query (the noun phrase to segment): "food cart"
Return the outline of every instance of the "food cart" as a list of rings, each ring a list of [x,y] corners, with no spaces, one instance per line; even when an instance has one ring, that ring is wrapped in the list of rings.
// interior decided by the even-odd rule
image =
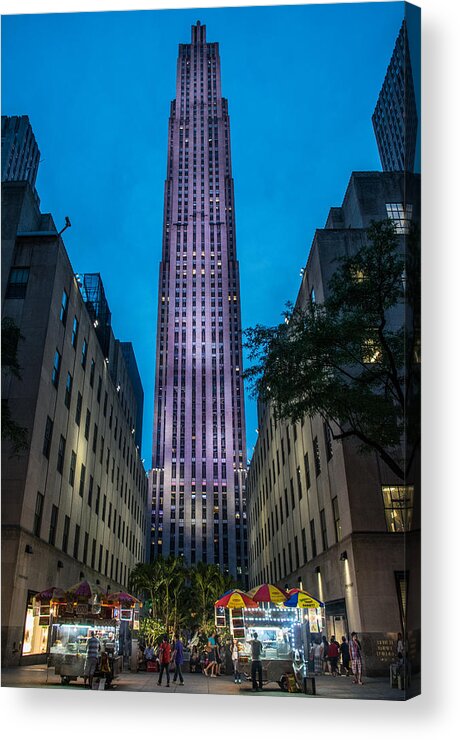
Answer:
[[[293,674],[293,664],[304,664],[308,651],[312,632],[321,633],[322,619],[321,607],[305,609],[300,607],[285,606],[281,599],[287,600],[290,594],[264,583],[264,590],[253,589],[249,592],[249,596],[257,602],[260,597],[267,599],[271,597],[272,601],[261,601],[255,606],[236,608],[230,608],[227,615],[224,607],[215,605],[215,621],[217,629],[228,629],[233,637],[238,640],[240,670],[248,679],[251,675],[251,642],[256,634],[263,647],[261,658],[263,683],[275,682],[284,689],[286,674]]]
[[[66,684],[84,677],[87,642],[92,632],[99,640],[104,661],[110,670],[103,673],[107,686],[122,672],[122,659],[120,652],[120,625],[124,622],[129,622],[133,626],[138,622],[140,601],[127,594],[108,594],[84,581],[65,592],[48,596],[47,592],[43,592],[35,597],[35,606],[41,619],[47,619],[49,624],[48,667],[53,667],[56,675],[61,676],[61,683]],[[95,676],[100,673],[98,665]]]

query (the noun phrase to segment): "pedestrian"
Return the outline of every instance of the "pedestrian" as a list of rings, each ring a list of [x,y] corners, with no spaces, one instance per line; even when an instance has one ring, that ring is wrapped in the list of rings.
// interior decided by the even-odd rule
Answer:
[[[351,660],[351,665],[353,676],[354,676],[353,683],[363,685],[362,678],[362,654],[361,645],[358,639],[356,632],[351,632],[351,640],[349,644],[349,648]]]
[[[337,676],[338,663],[339,653],[339,645],[335,638],[335,635],[332,635],[330,643],[328,647],[328,659],[330,666],[330,670],[333,677]]]
[[[322,649],[323,647],[322,659],[323,663],[322,668],[324,673],[328,673],[328,652],[329,644],[326,636],[324,635],[322,638]]]
[[[216,677],[217,664],[216,655],[216,635],[214,634],[208,638],[207,650],[208,658],[208,662],[206,666],[203,670],[203,673],[207,676]]]
[[[404,655],[405,655],[405,646],[402,634],[401,632],[398,632],[397,637],[397,653],[399,658],[399,654]]]
[[[166,686],[169,687],[170,685],[170,677],[169,666],[171,659],[171,647],[168,636],[165,634],[159,650],[160,670],[158,682],[158,686],[161,686],[162,677],[164,671],[166,674]]]
[[[201,671],[200,662],[200,657],[197,645],[193,643],[190,658],[190,662],[189,664],[191,673],[196,673],[199,668]]]
[[[233,665],[234,673],[234,683],[241,684],[241,677],[239,665],[239,646],[238,641],[235,637],[233,640],[231,657]]]
[[[217,676],[220,676],[222,671],[223,655],[225,651],[225,648],[221,641],[220,636],[216,634],[215,637],[216,644],[215,647],[215,653],[216,667],[215,672]]]
[[[314,662],[314,673],[318,675],[322,673],[323,653],[323,645],[322,641],[317,637],[314,644],[313,656]]]
[[[341,664],[345,670],[345,675],[349,677],[350,671],[350,656],[349,645],[345,636],[342,636],[342,641],[340,645]]]
[[[262,644],[258,639],[258,635],[255,631],[253,634],[253,639],[249,641],[251,645],[251,667],[252,687],[252,691],[263,691],[262,672],[262,667],[261,656],[263,648]]]
[[[94,674],[97,666],[100,649],[100,642],[95,636],[95,632],[92,630],[86,646],[86,657],[84,671],[84,684],[86,685],[88,680],[88,688],[92,689]]]
[[[173,682],[176,682],[178,676],[179,677],[180,685],[183,686],[184,684],[182,672],[181,667],[184,661],[183,644],[178,633],[175,633],[174,638],[174,646],[173,659],[175,662],[175,669],[174,673]]]

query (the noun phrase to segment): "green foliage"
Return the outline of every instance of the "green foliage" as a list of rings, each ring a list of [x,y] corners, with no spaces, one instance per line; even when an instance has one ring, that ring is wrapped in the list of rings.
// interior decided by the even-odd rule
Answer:
[[[214,628],[214,602],[226,591],[236,586],[236,582],[227,574],[222,574],[217,565],[199,563],[194,567],[187,568],[182,558],[171,556],[165,559],[160,557],[148,564],[138,563],[131,573],[129,581],[130,587],[135,593],[146,595],[152,605],[152,618],[163,626],[163,630],[168,632],[195,624],[207,631]]]
[[[139,636],[139,640],[147,646],[153,646],[157,645],[163,635],[166,631],[165,625],[161,622],[150,617],[144,617],[140,619]]]
[[[13,320],[7,316],[2,319],[1,365],[2,367],[2,377],[10,375],[20,380],[21,376],[17,355],[17,349],[19,341],[23,339],[19,329]],[[28,436],[27,429],[18,425],[12,417],[11,410],[7,399],[2,399],[2,439],[11,442],[11,455],[17,455],[28,449]]]
[[[275,327],[257,326],[245,332],[250,359],[254,363],[243,375],[251,385],[253,394],[272,404],[278,418],[298,421],[307,416],[320,415],[327,423],[335,440],[353,437],[358,440],[362,451],[374,450],[397,476],[404,479],[411,464],[418,441],[418,433],[413,434],[411,452],[402,446],[402,439],[408,439],[408,425],[413,431],[418,429],[416,416],[419,403],[418,363],[415,359],[420,313],[417,302],[419,270],[417,259],[419,252],[418,232],[414,230],[404,244],[406,255],[401,252],[401,243],[390,220],[373,223],[368,231],[367,242],[354,255],[337,258],[337,268],[329,281],[327,298],[320,304],[312,302],[287,308],[285,322]],[[414,411],[408,419],[408,409]]]

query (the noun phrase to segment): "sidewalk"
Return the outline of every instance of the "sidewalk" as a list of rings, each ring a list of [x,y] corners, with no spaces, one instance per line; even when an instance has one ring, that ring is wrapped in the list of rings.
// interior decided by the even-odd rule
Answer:
[[[363,686],[353,684],[351,678],[342,677],[320,676],[316,679],[317,697],[300,693],[288,693],[280,690],[276,683],[267,684],[262,692],[252,693],[251,682],[247,681],[240,685],[234,684],[232,676],[224,675],[214,678],[207,677],[201,674],[184,673],[184,687],[171,681],[170,688],[166,687],[164,677],[162,687],[157,686],[158,674],[145,672],[133,673],[126,671],[115,679],[113,691],[127,691],[161,693],[183,693],[221,695],[234,695],[257,698],[263,696],[275,697],[279,696],[307,700],[318,698],[385,700],[404,701],[405,695],[403,691],[390,688],[388,679],[380,678],[365,678]],[[81,679],[68,685],[61,685],[60,676],[56,676],[53,668],[47,669],[45,665],[34,665],[2,669],[1,687],[22,688],[51,688],[70,691],[87,691]],[[410,689],[413,696],[420,684],[420,676],[414,678]]]

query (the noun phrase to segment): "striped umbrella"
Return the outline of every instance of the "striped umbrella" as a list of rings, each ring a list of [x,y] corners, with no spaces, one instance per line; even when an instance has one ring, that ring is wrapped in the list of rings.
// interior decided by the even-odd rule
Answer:
[[[254,608],[258,608],[258,603],[254,600],[245,592],[239,589],[234,589],[228,592],[227,592],[215,602],[214,607],[226,607],[230,609],[249,607]]]
[[[282,603],[287,599],[288,595],[285,590],[270,584],[265,583],[252,589],[248,593],[256,602],[265,602]]]
[[[320,601],[314,597],[308,592],[300,589],[290,589],[288,597],[284,602],[284,606],[288,607],[305,608],[319,608],[324,606],[323,602]]]
[[[134,596],[126,592],[118,592],[108,593],[105,597],[104,595],[103,601],[109,604],[117,603],[124,604],[131,604],[133,607],[136,603],[142,605],[142,602]]]
[[[101,586],[91,583],[85,579],[67,588],[66,592],[72,599],[80,601],[92,601],[105,596],[105,593]]]

